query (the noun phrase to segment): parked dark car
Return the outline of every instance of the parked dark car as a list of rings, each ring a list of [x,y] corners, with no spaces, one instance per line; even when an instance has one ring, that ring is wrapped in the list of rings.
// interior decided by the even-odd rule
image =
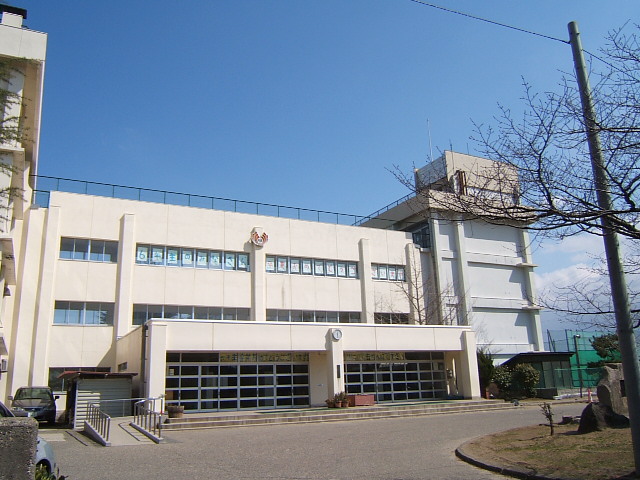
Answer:
[[[37,440],[36,452],[34,462],[36,467],[40,466],[44,467],[47,473],[57,475],[58,469],[56,458],[51,445],[39,436],[38,435]],[[1,401],[0,404],[0,417],[13,417],[15,416],[12,411],[7,408]]]
[[[26,411],[26,415],[34,418],[39,421],[46,421],[51,424],[55,424],[56,420],[56,407],[55,400],[60,396],[54,396],[50,387],[19,387],[14,397],[9,397],[12,402],[12,411],[18,416],[22,416]]]

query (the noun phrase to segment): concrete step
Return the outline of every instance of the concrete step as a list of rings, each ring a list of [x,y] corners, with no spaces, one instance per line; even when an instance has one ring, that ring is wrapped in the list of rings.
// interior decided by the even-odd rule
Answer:
[[[355,420],[440,414],[470,411],[479,411],[496,409],[515,408],[512,404],[501,401],[481,400],[471,401],[428,402],[400,404],[386,404],[367,407],[355,407],[340,409],[318,408],[311,408],[291,410],[273,410],[224,413],[210,413],[186,414],[183,418],[169,419],[163,424],[162,431],[193,429],[218,428],[257,425],[265,425]]]

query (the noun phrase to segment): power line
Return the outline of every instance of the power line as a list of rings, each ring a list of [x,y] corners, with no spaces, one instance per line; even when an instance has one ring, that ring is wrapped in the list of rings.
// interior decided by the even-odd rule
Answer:
[[[564,40],[543,34],[506,24],[473,15],[433,4],[420,0],[409,0],[411,2],[459,15],[491,24],[533,35],[567,44],[571,43],[567,40]]]
[[[536,32],[524,29],[477,16],[444,7],[423,1],[424,0],[408,0],[417,4],[437,9],[476,20],[528,34],[559,42],[566,44],[570,44],[570,41],[561,39]],[[608,66],[609,67],[625,75],[635,79],[632,75],[618,68],[596,55],[584,49],[583,50],[584,53]]]

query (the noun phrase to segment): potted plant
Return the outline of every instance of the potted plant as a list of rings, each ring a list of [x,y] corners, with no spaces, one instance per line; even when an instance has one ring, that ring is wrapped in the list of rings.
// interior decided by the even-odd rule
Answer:
[[[167,408],[167,413],[169,418],[182,418],[184,413],[184,406],[182,405],[169,405],[165,408]]]
[[[333,399],[329,399],[325,400],[326,403],[328,408],[335,408],[335,403]]]

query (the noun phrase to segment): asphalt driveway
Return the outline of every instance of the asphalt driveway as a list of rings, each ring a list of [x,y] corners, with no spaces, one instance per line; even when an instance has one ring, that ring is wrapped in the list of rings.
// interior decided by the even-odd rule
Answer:
[[[140,479],[205,479],[236,480],[259,479],[282,480],[398,480],[449,479],[500,479],[504,477],[469,465],[456,458],[454,452],[456,447],[475,437],[511,428],[545,422],[539,406],[533,405],[510,410],[451,414],[406,418],[303,424],[243,427],[192,431],[166,432],[167,443],[156,445],[142,445],[104,448],[90,444],[86,446],[65,433],[52,442],[61,468],[60,473],[68,476],[69,480],[111,480],[115,478]],[[554,413],[559,421],[562,415],[579,415],[585,404],[560,404],[554,406]]]

